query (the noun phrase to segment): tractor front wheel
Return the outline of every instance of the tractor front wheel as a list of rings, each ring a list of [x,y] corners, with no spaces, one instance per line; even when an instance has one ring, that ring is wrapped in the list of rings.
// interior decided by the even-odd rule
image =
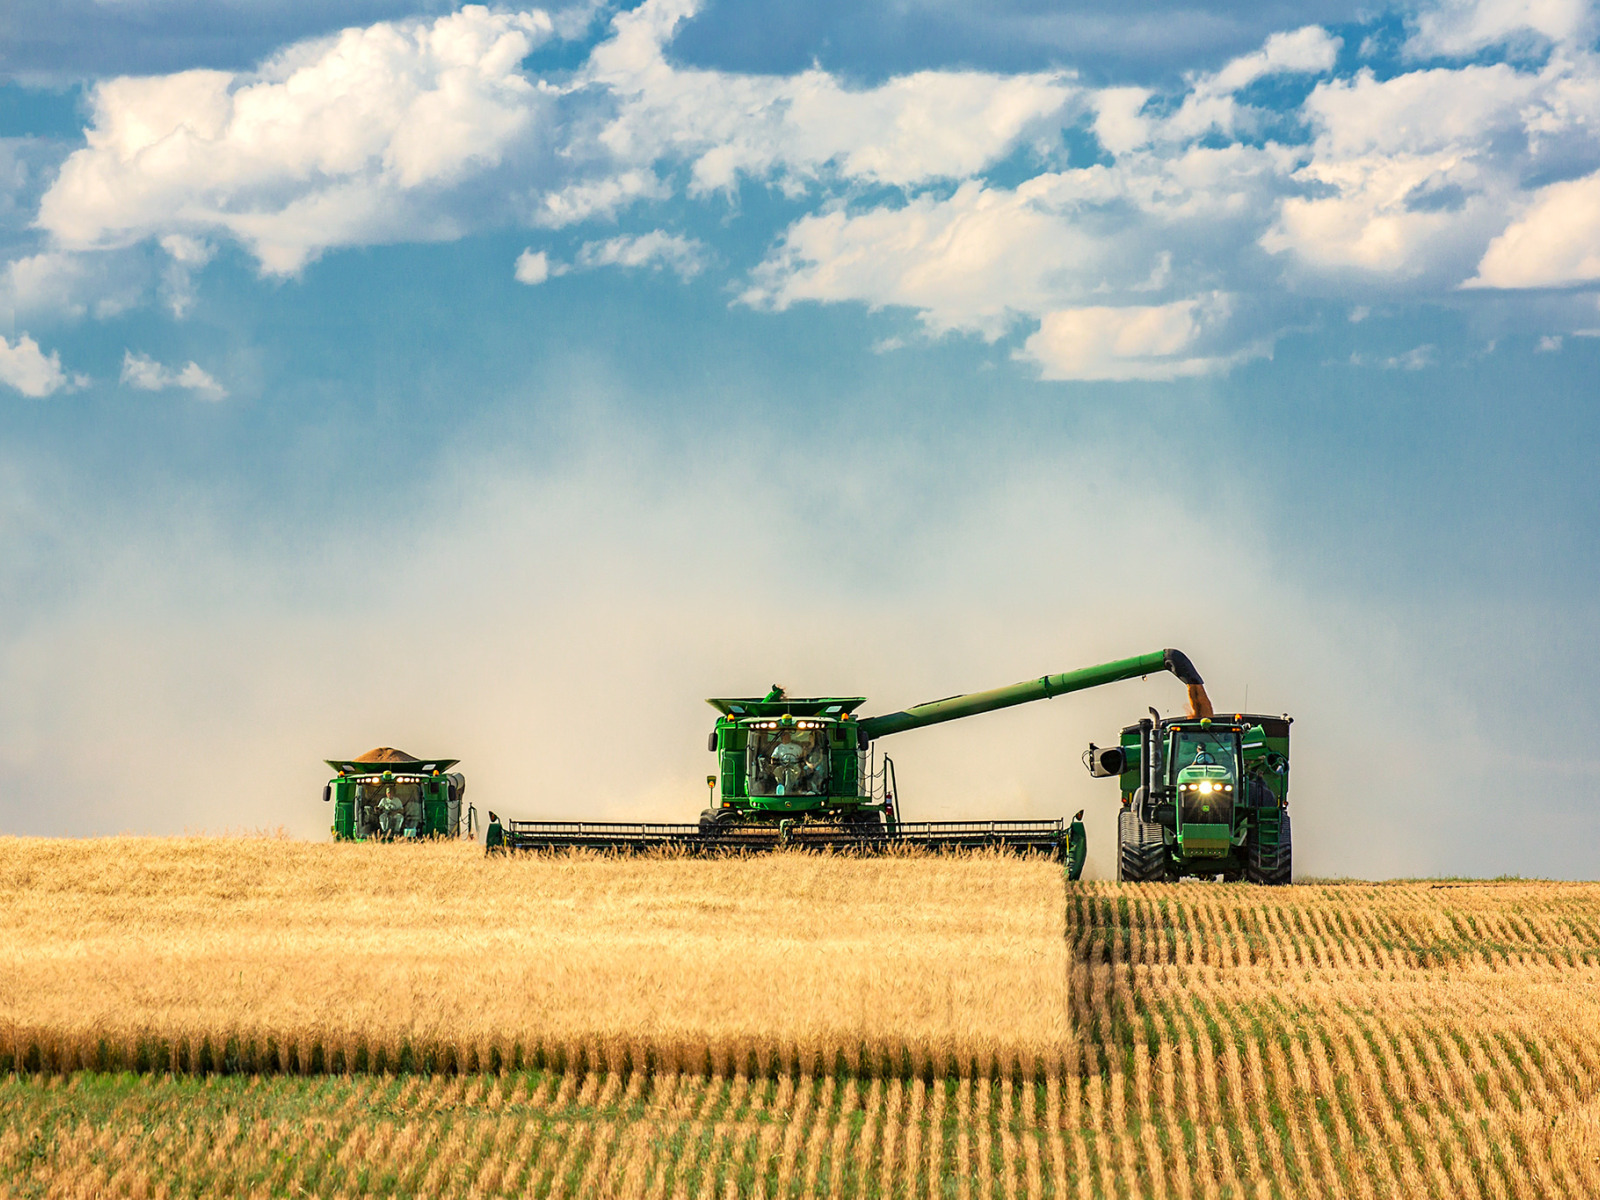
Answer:
[[[1127,882],[1159,882],[1168,879],[1167,853],[1161,825],[1144,821],[1130,804],[1122,809],[1118,823],[1118,879]]]

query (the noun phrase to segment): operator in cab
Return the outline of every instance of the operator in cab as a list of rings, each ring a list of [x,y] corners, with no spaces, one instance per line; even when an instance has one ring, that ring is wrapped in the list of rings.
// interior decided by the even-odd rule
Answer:
[[[797,743],[792,732],[786,729],[781,731],[778,743],[770,752],[770,757],[779,795],[794,794],[799,791],[807,773],[804,747]]]
[[[404,804],[395,794],[393,785],[388,785],[377,805],[379,830],[381,834],[392,837],[401,833],[404,827]]]

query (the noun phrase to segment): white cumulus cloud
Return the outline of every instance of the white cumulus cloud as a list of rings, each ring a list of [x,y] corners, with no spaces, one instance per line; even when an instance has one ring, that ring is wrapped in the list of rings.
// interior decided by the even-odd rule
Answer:
[[[1541,73],[1522,72],[1504,63],[1415,71],[1380,80],[1366,69],[1351,79],[1321,82],[1303,105],[1316,134],[1308,160],[1293,175],[1303,194],[1284,197],[1276,221],[1262,236],[1261,245],[1270,252],[1287,255],[1307,272],[1360,272],[1402,288],[1451,290],[1466,277],[1518,202],[1519,181],[1538,164],[1538,140],[1529,136],[1533,125],[1553,121],[1564,130],[1583,117],[1573,109],[1572,79],[1590,68],[1562,62]],[[1558,138],[1547,139],[1554,156],[1566,153]]]
[[[1427,7],[1416,17],[1414,31],[1406,46],[1407,52],[1417,57],[1435,56],[1455,57],[1471,55],[1481,49],[1518,37],[1536,35],[1553,42],[1564,42],[1577,36],[1590,21],[1589,0],[1442,0]]]
[[[1082,90],[1062,72],[1003,75],[971,71],[924,71],[891,79],[873,88],[851,89],[818,67],[791,76],[753,75],[675,67],[663,52],[679,23],[699,10],[697,0],[651,0],[613,20],[614,36],[592,53],[587,76],[614,95],[618,109],[598,140],[619,162],[633,167],[668,156],[690,162],[693,191],[729,189],[740,174],[755,178],[787,176],[798,182],[830,170],[848,178],[904,186],[935,179],[965,177],[1004,157],[1023,136],[1059,114]]]
[[[514,277],[519,282],[531,286],[541,284],[551,276],[551,264],[545,251],[535,252],[527,247],[518,257],[514,266]]]
[[[1233,135],[1251,114],[1236,101],[1234,94],[1263,78],[1283,74],[1314,74],[1328,71],[1334,64],[1342,41],[1318,26],[1307,26],[1298,30],[1271,35],[1260,50],[1234,59],[1213,75],[1198,77],[1177,112],[1150,130],[1171,141],[1197,138],[1214,129]]]
[[[467,7],[442,18],[389,21],[292,46],[253,72],[193,71],[97,84],[85,146],[68,156],[36,215],[46,243],[5,268],[0,307],[107,316],[155,290],[179,318],[195,303],[198,275],[225,242],[243,243],[267,274],[291,275],[323,251],[345,245],[448,239],[493,226],[575,230],[564,262],[529,247],[514,262],[515,279],[533,286],[570,270],[612,267],[669,271],[686,280],[736,256],[666,230],[611,236],[623,212],[699,203],[741,220],[740,188],[779,189],[797,213],[740,285],[743,302],[775,312],[801,302],[904,308],[932,335],[1028,336],[1022,354],[1053,378],[1158,378],[1210,373],[1267,350],[1301,297],[1332,300],[1347,313],[1469,288],[1589,287],[1600,276],[1600,67],[1589,0],[1437,0],[1413,17],[1407,51],[1446,64],[1340,72],[1341,38],[1316,24],[1272,34],[1255,50],[1169,86],[1088,87],[1071,71],[922,70],[858,86],[818,66],[783,76],[689,67],[668,51],[702,0],[650,0],[618,14],[586,61],[553,85],[523,69],[526,54],[556,30],[546,13]],[[1281,76],[1305,76],[1300,104],[1268,101],[1252,85]],[[639,226],[683,224],[670,210]]]
[[[1516,288],[1559,286],[1600,280],[1600,172],[1584,178],[1550,185],[1538,191],[1529,209],[1488,245],[1474,277],[1466,286]]]
[[[686,280],[698,274],[704,267],[705,247],[697,240],[659,230],[636,236],[621,236],[605,240],[586,243],[580,249],[575,265],[588,269],[607,266],[634,268],[667,269]]]
[[[571,184],[559,190],[546,193],[534,220],[539,224],[551,227],[560,227],[588,220],[613,218],[619,210],[641,200],[664,200],[672,194],[669,185],[650,169],[628,169],[604,178]]]
[[[1270,34],[1260,50],[1233,59],[1214,78],[1213,85],[1219,90],[1236,91],[1270,75],[1285,73],[1317,73],[1327,71],[1334,66],[1342,41],[1319,26],[1311,25],[1293,31]]]
[[[44,314],[77,317],[90,314],[100,318],[110,317],[138,305],[149,283],[149,272],[140,264],[120,255],[72,253],[51,250],[18,258],[7,264],[0,278],[0,305],[19,315]]]
[[[68,385],[68,380],[61,366],[58,352],[44,354],[35,340],[26,333],[21,333],[13,344],[0,334],[0,383],[10,387],[28,397],[39,398],[47,396]]]
[[[436,204],[438,194],[471,173],[499,162],[534,125],[542,93],[520,70],[520,60],[552,30],[544,12],[496,13],[473,5],[433,21],[387,22],[292,47],[251,75],[198,69],[165,76],[111,79],[95,86],[86,146],[69,157],[41,204],[37,223],[61,248],[97,250],[175,234],[192,240],[218,231],[246,243],[267,273],[292,274],[329,246],[456,236],[460,228],[450,209]]]
[[[902,306],[913,309],[934,334],[960,330],[996,340],[1018,322],[1060,310],[1121,303],[1148,307],[1152,291],[1195,295],[1197,280],[1216,278],[1234,268],[1272,212],[1279,180],[1291,162],[1272,148],[1193,146],[1173,155],[1133,154],[1114,165],[1042,174],[1012,189],[968,181],[947,198],[925,193],[900,206],[879,206],[852,213],[841,208],[795,221],[753,276],[744,302],[780,310],[800,301],[862,301],[873,307]]]
[[[756,271],[752,286],[742,297],[747,303],[781,310],[799,301],[862,301],[873,307],[896,305],[916,309],[931,331],[975,331],[992,340],[1002,335],[1017,314],[1041,311],[1059,297],[1066,278],[1114,268],[1108,242],[1037,202],[1049,187],[1037,179],[1016,190],[992,188],[970,180],[945,200],[925,194],[900,207],[875,207],[852,215],[842,210],[801,218],[787,230],[779,246]]]
[[[1164,380],[1218,373],[1258,351],[1253,347],[1220,356],[1196,352],[1207,332],[1224,324],[1229,314],[1227,298],[1213,295],[1154,306],[1089,306],[1046,313],[1037,332],[1027,339],[1020,356],[1038,363],[1044,380]]]
[[[209,374],[192,361],[177,369],[167,367],[148,356],[126,350],[120,377],[121,383],[140,390],[159,391],[174,388],[189,390],[205,400],[218,401],[228,396],[226,389]]]

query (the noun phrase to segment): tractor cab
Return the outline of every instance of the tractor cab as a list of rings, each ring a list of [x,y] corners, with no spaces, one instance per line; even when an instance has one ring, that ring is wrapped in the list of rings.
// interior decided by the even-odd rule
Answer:
[[[1187,854],[1203,857],[1227,856],[1232,846],[1234,827],[1234,802],[1240,776],[1239,732],[1231,727],[1213,727],[1208,719],[1193,726],[1181,725],[1170,729],[1168,761],[1175,803],[1177,840]]]
[[[1290,717],[1241,714],[1145,720],[1124,728],[1118,746],[1090,746],[1083,759],[1094,777],[1118,777],[1123,807],[1118,824],[1120,880],[1145,881],[1192,875],[1280,884],[1291,878],[1291,839],[1287,809]]]

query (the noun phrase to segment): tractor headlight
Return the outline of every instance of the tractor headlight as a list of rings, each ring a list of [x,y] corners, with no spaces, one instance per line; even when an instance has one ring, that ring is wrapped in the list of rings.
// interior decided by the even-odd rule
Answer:
[[[1202,794],[1209,794],[1213,789],[1213,784],[1208,779],[1207,781],[1203,781],[1198,785],[1199,789]]]

